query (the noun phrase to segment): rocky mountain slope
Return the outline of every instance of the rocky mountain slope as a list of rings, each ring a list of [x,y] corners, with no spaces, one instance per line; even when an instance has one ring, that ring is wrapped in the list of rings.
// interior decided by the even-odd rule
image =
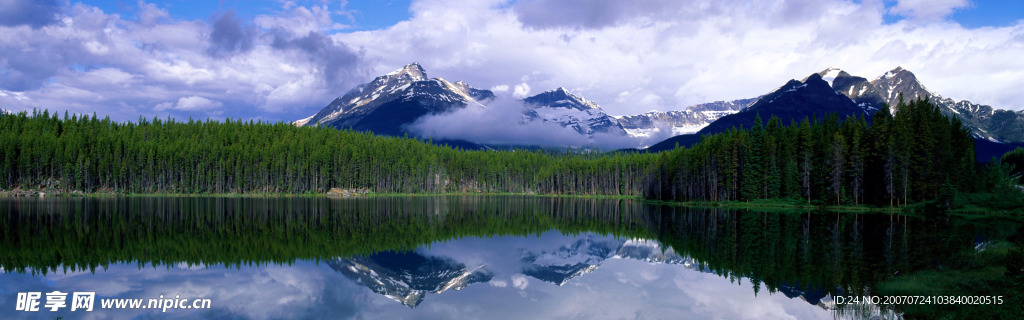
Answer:
[[[389,135],[400,135],[407,133],[404,127],[424,115],[448,112],[470,105],[481,105],[495,96],[491,91],[473,88],[462,82],[451,83],[441,78],[428,78],[420,64],[413,63],[393,72],[375,78],[372,82],[358,86],[344,95],[336,99],[323,109],[310,117],[293,122],[298,126],[327,126],[343,129],[350,128],[359,131],[371,131],[378,134]]]
[[[607,114],[594,102],[575,95],[560,87],[554,90],[541,93],[524,100],[525,105],[523,122],[539,121],[547,123],[555,123],[565,127],[570,127],[580,135],[591,136],[595,133],[604,133],[623,136],[627,133],[618,121]]]
[[[798,81],[793,79],[777,89],[757,98],[707,103],[667,112],[655,111],[637,115],[610,116],[596,103],[561,88],[541,93],[521,101],[523,109],[518,125],[541,123],[560,125],[587,139],[617,137],[647,138],[670,131],[676,137],[662,142],[648,150],[662,150],[676,145],[690,145],[698,141],[700,135],[717,133],[736,126],[750,127],[758,114],[764,122],[773,115],[779,117],[784,125],[809,117],[822,117],[833,112],[842,118],[853,115],[869,117],[886,104],[896,106],[901,96],[906,100],[927,97],[939,105],[945,114],[957,117],[970,128],[975,138],[998,142],[1024,142],[1024,111],[1000,110],[966,101],[956,101],[929,91],[910,71],[898,67],[873,80],[853,75],[836,68],[829,68]],[[408,126],[426,115],[445,115],[467,107],[488,109],[487,104],[495,100],[494,92],[475,88],[461,81],[453,83],[441,78],[430,78],[419,64],[413,63],[393,72],[378,77],[349,91],[312,116],[293,122],[299,126],[327,126],[397,136],[409,133]],[[470,142],[460,141],[464,147],[480,146]]]
[[[721,117],[735,113],[747,107],[757,100],[756,98],[727,101],[718,101],[690,106],[680,110],[664,112],[658,111],[653,111],[637,115],[629,115],[616,117],[618,121],[631,137],[647,137],[660,132],[662,130],[671,130],[671,135],[678,135],[695,133]]]

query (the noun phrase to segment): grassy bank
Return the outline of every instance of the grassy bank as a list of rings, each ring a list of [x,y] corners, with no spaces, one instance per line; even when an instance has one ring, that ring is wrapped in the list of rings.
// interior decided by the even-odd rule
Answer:
[[[951,298],[968,299],[959,303],[908,304],[899,306],[907,318],[943,319],[1012,319],[1024,314],[1024,279],[1021,275],[1021,264],[1023,257],[1020,244],[998,240],[984,243],[977,248],[968,250],[952,255],[944,265],[939,268],[893,275],[887,280],[879,283],[873,295],[882,296],[918,296],[947,299]],[[990,299],[987,303],[982,299]]]

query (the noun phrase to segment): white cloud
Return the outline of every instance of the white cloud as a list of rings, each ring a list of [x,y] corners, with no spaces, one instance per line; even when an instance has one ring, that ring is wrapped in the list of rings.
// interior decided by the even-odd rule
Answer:
[[[520,274],[514,274],[516,275],[511,276],[512,284],[512,286],[516,288],[521,290],[525,290],[529,284],[529,280],[524,275]]]
[[[181,97],[177,102],[178,103],[173,104],[166,102],[158,104],[154,109],[156,111],[164,111],[174,109],[188,111],[209,111],[223,107],[223,103],[198,96]]]
[[[522,83],[515,86],[513,92],[513,96],[519,99],[522,99],[528,97],[530,92],[530,86],[526,83]]]
[[[321,273],[323,267],[304,261],[297,261],[294,265],[284,266],[271,265],[245,266],[237,269],[220,266],[210,266],[203,268],[173,268],[155,267],[141,268],[132,263],[112,265],[96,272],[83,271],[66,273],[56,272],[44,277],[27,278],[27,282],[4,279],[14,285],[19,285],[27,288],[44,288],[63,291],[92,291],[96,293],[97,299],[94,312],[84,314],[86,318],[149,318],[155,316],[179,319],[209,317],[218,314],[225,314],[252,319],[302,318],[304,313],[325,307],[329,302],[322,300],[325,290],[325,277],[333,277],[328,273]],[[157,298],[163,296],[169,298],[178,297],[186,299],[211,299],[212,310],[192,312],[170,309],[165,311],[140,309],[128,310],[113,310],[99,308],[99,298],[121,298],[144,299]]]
[[[406,127],[410,132],[420,137],[453,140],[463,140],[492,145],[523,145],[547,147],[596,147],[608,150],[615,150],[625,148],[642,148],[671,137],[671,128],[659,122],[659,130],[650,136],[637,138],[615,134],[598,132],[589,137],[580,134],[571,127],[563,127],[557,123],[538,120],[524,122],[524,112],[526,107],[520,99],[526,94],[513,93],[511,97],[508,93],[497,95],[495,99],[489,102],[486,108],[472,105],[448,113],[425,115]]]
[[[509,145],[537,144],[541,146],[585,146],[592,145],[593,141],[577,133],[571,128],[562,127],[558,124],[538,122],[521,123],[525,106],[519,101],[507,96],[498,96],[484,108],[473,105],[448,113],[424,116],[408,126],[409,131],[419,136],[438,139],[465,140],[486,144]]]
[[[423,64],[429,73],[487,88],[524,78],[523,85],[542,90],[563,86],[598,103],[611,114],[634,114],[656,109],[679,109],[696,103],[756,97],[794,78],[799,79],[830,66],[840,67],[851,73],[872,79],[899,65],[916,73],[924,84],[949,98],[968,99],[1002,108],[1021,109],[1024,94],[1011,88],[1024,86],[1024,63],[1009,57],[1024,55],[1024,25],[995,28],[967,29],[946,20],[909,19],[886,25],[882,18],[889,10],[882,1],[827,0],[823,1],[703,1],[637,4],[624,12],[601,12],[602,20],[528,20],[517,6],[498,1],[465,5],[461,2],[426,0],[414,2],[411,19],[382,30],[334,35],[363,50],[375,62],[374,73],[383,73],[415,60]],[[571,4],[546,7],[545,16],[575,18]],[[936,5],[943,12],[960,7],[959,2],[943,2]],[[900,10],[919,7],[904,1]],[[927,13],[918,8],[914,13],[923,18]],[[963,60],[971,61],[971,67],[954,62]],[[999,69],[999,77],[992,77],[992,69]],[[524,1],[531,6],[543,1]]]
[[[508,286],[508,282],[503,280],[492,280],[488,282],[490,283],[489,284],[495,287],[502,288],[504,288]]]
[[[288,3],[250,20],[214,18],[209,21],[176,19],[159,6],[142,2],[135,21],[78,3],[59,10],[56,19],[0,24],[0,105],[14,112],[42,107],[57,111],[106,114],[119,121],[166,112],[176,117],[208,116],[203,110],[178,107],[183,97],[200,97],[219,104],[224,115],[292,121],[310,115],[358,84],[417,60],[430,74],[521,97],[534,92],[563,87],[596,102],[612,115],[635,114],[655,109],[668,110],[704,102],[756,97],[786,82],[832,66],[871,79],[899,65],[914,72],[927,87],[945,96],[1010,109],[1024,109],[1024,59],[1024,23],[1003,27],[967,29],[945,19],[951,12],[969,5],[965,0],[919,1],[901,0],[889,9],[881,0],[778,0],[751,2],[743,0],[648,1],[641,3],[608,1],[602,9],[582,10],[579,3],[533,0],[514,3],[504,0],[475,1],[419,0],[411,5],[412,18],[381,30],[345,32],[351,16],[330,14],[338,9],[336,4],[302,6]],[[909,17],[891,25],[882,22],[886,13]]]
[[[271,120],[286,120],[319,110],[337,95],[369,76],[358,67],[359,52],[327,36],[325,30],[333,28],[326,6],[296,7],[271,16],[260,16],[252,22],[245,22],[226,14],[209,21],[176,20],[156,5],[139,2],[137,20],[125,20],[122,15],[106,13],[88,5],[76,4],[62,11],[58,20],[42,28],[0,26],[0,81],[0,89],[12,94],[0,97],[0,105],[15,111],[45,108],[55,111],[109,115],[115,120],[134,120],[141,116],[150,117],[160,113],[168,113],[177,118],[211,115],[208,110],[232,117],[258,117]],[[254,28],[249,25],[270,26],[274,32]]]
[[[503,93],[508,91],[509,90],[509,86],[505,84],[499,84],[499,85],[492,86],[490,90],[495,93]]]

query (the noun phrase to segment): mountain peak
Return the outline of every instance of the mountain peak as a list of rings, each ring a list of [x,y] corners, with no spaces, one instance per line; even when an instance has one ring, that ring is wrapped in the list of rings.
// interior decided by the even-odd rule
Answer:
[[[802,87],[814,87],[815,90],[822,90],[823,92],[830,91],[834,91],[832,87],[832,83],[835,78],[830,79],[820,74],[816,73],[808,76],[802,83]],[[838,73],[835,74],[838,75]]]
[[[612,133],[618,135],[626,135],[625,129],[612,117],[608,115],[594,102],[572,94],[562,87],[560,87],[523,99],[524,104],[529,107],[524,113],[524,120],[528,122],[535,120],[557,123],[564,127],[571,127],[578,133],[589,136],[596,132]]]
[[[573,94],[563,87],[558,87],[557,89],[550,91],[557,96],[561,96],[567,99],[573,100],[578,105],[577,108],[580,109],[601,109],[597,104],[583,97],[577,96]]]
[[[821,76],[823,80],[831,86],[833,85],[836,78],[846,76],[850,76],[850,74],[845,72],[841,69],[833,67],[829,67],[817,73],[817,74]]]
[[[418,63],[411,63],[397,70],[377,77],[371,82],[359,85],[342,96],[334,100],[326,107],[311,117],[294,122],[297,125],[321,125],[358,130],[369,130],[381,135],[401,135],[407,132],[403,125],[411,123],[422,115],[442,113],[474,103],[482,105],[480,101],[495,97],[492,92],[473,88],[463,82],[450,83],[442,78],[428,79],[426,73]]]
[[[806,83],[810,81],[824,80],[822,75],[818,73],[815,73],[810,75],[802,82]]]
[[[387,76],[395,76],[400,77],[406,75],[408,75],[411,80],[415,81],[419,81],[426,80],[427,76],[423,68],[416,62],[407,65],[402,68],[387,74]]]
[[[897,106],[900,94],[902,94],[905,101],[909,101],[920,98],[939,96],[929,91],[923,86],[912,72],[901,67],[896,67],[870,83],[879,90],[883,100],[891,106]]]
[[[898,65],[897,67],[887,72],[877,79],[875,81],[889,79],[899,77],[910,77],[916,80],[916,76],[910,71],[905,69]]]

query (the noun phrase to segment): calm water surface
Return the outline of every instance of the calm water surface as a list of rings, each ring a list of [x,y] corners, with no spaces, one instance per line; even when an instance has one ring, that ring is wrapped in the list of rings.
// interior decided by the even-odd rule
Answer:
[[[537,197],[469,196],[342,199],[308,198],[152,198],[0,199],[0,228],[3,232],[0,254],[0,318],[234,318],[251,319],[312,318],[427,319],[620,318],[825,319],[899,315],[893,308],[849,308],[832,304],[832,296],[869,292],[878,284],[899,274],[940,267],[950,256],[982,247],[1017,227],[1009,224],[870,214],[702,209],[653,205],[635,201]],[[62,310],[17,311],[18,292],[96,292],[93,312]],[[210,309],[102,309],[100,299],[151,297],[210,298]]]

